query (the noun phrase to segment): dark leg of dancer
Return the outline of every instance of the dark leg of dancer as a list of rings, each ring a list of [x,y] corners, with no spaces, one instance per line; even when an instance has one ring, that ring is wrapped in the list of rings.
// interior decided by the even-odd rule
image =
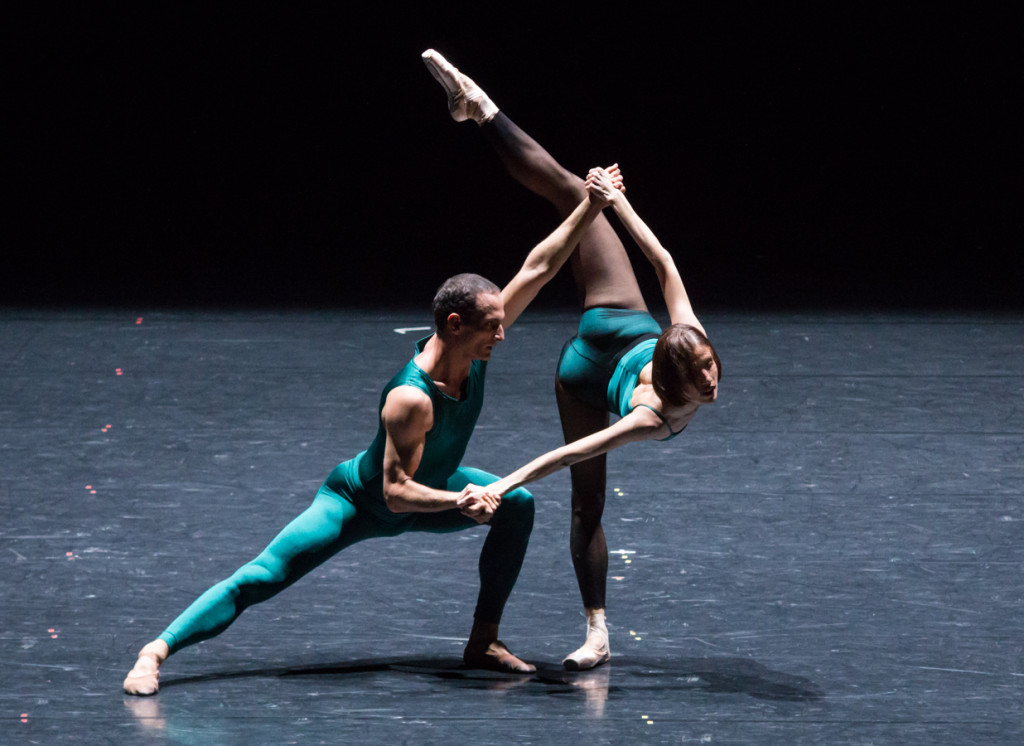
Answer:
[[[603,214],[598,216],[584,234],[570,261],[583,309],[598,307],[620,308],[647,311],[646,306],[622,242]],[[584,180],[565,169],[542,147],[502,112],[498,112],[491,120],[482,125],[482,130],[509,173],[515,180],[553,205],[563,218],[585,197]]]
[[[587,632],[585,644],[565,657],[563,664],[568,670],[586,670],[610,659],[609,640],[605,619],[608,551],[601,521],[606,497],[606,455],[601,456],[571,466],[571,506],[570,549],[574,568],[587,620]],[[569,443],[607,426],[609,421],[609,413],[589,406],[570,394],[556,380],[556,394],[565,442]]]
[[[480,590],[471,632],[462,658],[469,667],[520,673],[531,673],[536,668],[512,654],[498,638],[498,631],[504,608],[516,582],[526,553],[534,519],[534,501],[529,492],[520,488],[506,494],[490,522],[488,532],[479,560]],[[454,510],[441,513],[420,513],[411,531],[447,532],[477,526],[476,522]],[[496,476],[472,467],[460,467],[448,481],[447,489],[456,492],[460,491],[468,484],[487,485],[497,480]]]
[[[422,56],[427,68],[446,91],[450,113],[456,121],[473,120],[479,125],[512,177],[527,188],[552,203],[562,217],[567,216],[585,195],[583,179],[568,171],[537,142],[507,117],[477,85],[434,50],[427,50]],[[571,261],[575,278],[583,299],[583,309],[600,307],[647,310],[625,248],[603,214],[597,217],[583,235]]]

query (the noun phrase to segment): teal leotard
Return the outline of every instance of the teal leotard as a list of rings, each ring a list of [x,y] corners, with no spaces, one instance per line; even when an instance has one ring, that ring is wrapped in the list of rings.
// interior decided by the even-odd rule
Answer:
[[[221,633],[248,607],[270,598],[350,544],[370,538],[392,536],[408,531],[449,532],[480,525],[457,510],[428,513],[391,513],[384,501],[382,483],[383,456],[386,436],[382,423],[371,446],[351,460],[338,464],[320,488],[311,506],[286,526],[259,556],[201,595],[160,636],[174,651]],[[469,483],[484,485],[498,480],[497,476],[459,465],[482,407],[486,361],[474,361],[460,399],[441,393],[428,374],[411,361],[384,387],[378,409],[382,409],[389,392],[397,386],[410,385],[426,393],[433,403],[434,425],[427,435],[422,457],[414,477],[416,481],[433,488],[459,491]],[[534,508],[531,494],[521,488],[506,494],[492,519],[479,564],[481,586],[474,618],[497,623],[521,568],[533,522]],[[419,341],[417,351],[422,350],[426,340]]]
[[[662,329],[648,313],[641,311],[598,307],[588,309],[582,314],[577,335],[570,339],[563,348],[557,367],[557,379],[567,391],[591,406],[623,417],[632,411],[631,400],[640,372],[647,363],[651,362],[656,341]],[[651,407],[647,407],[667,424],[662,414]],[[674,437],[683,431],[673,432],[669,427],[671,433],[664,441]]]

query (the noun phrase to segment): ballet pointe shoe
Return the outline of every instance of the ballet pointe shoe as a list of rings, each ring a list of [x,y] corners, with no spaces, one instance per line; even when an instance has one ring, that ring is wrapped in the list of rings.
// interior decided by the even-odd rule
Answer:
[[[449,111],[453,119],[460,122],[472,119],[480,126],[489,121],[499,112],[498,108],[481,88],[447,61],[441,54],[432,49],[427,49],[421,56],[430,73],[442,86],[447,94]]]
[[[610,654],[609,639],[603,614],[588,616],[588,622],[587,637],[584,645],[568,655],[563,661],[563,667],[569,671],[578,671],[589,670],[610,660]]]

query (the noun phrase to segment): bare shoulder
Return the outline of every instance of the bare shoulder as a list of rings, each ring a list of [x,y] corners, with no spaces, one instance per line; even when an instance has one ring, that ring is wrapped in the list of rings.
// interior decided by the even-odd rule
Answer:
[[[671,427],[671,431],[677,433],[687,426],[701,406],[699,403],[689,403],[679,406],[671,406],[665,407],[663,414]]]
[[[636,441],[654,439],[660,436],[665,424],[663,420],[652,410],[648,404],[636,405],[633,410],[618,422],[629,435],[628,440]]]
[[[433,417],[433,409],[430,397],[422,390],[414,386],[402,385],[394,388],[388,394],[382,412],[382,419],[388,424],[412,426],[417,425],[425,425],[427,430],[431,426]]]
[[[638,375],[638,384],[653,385],[653,362],[647,362],[641,369]]]

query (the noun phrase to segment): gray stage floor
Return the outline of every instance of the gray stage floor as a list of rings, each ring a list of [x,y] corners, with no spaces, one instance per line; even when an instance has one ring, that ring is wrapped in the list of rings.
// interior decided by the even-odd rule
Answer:
[[[222,637],[182,651],[165,665],[162,693],[151,699],[124,698],[119,686],[136,653],[203,589],[247,560],[306,505],[329,470],[370,443],[380,387],[408,358],[426,313],[5,312],[0,317],[0,619],[0,741],[9,743],[591,743],[1017,743],[1024,734],[1022,451],[1024,447],[1024,317],[977,315],[704,315],[724,364],[721,396],[674,442],[627,446],[610,458],[609,504],[611,664],[589,673],[564,674],[558,661],[582,640],[583,623],[567,548],[569,477],[561,473],[533,486],[539,511],[529,553],[503,624],[503,639],[540,669],[534,676],[514,677],[463,670],[459,661],[475,598],[477,552],[487,529],[369,541],[347,550],[282,595],[249,611]],[[572,313],[527,312],[495,354],[489,370],[487,402],[465,463],[502,474],[561,441],[551,384],[555,358],[574,325]]]

